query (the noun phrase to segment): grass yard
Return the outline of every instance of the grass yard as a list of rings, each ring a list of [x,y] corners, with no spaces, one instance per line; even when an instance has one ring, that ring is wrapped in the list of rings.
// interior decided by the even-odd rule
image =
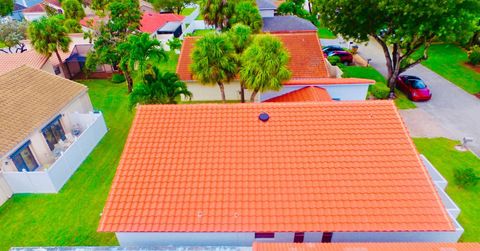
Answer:
[[[317,31],[318,37],[322,39],[334,39],[337,37],[327,28],[323,27],[319,27]]]
[[[362,78],[375,80],[379,84],[386,84],[386,78],[374,68],[370,66],[369,67],[351,66],[345,66],[341,65],[341,70],[344,72],[343,77],[348,78],[350,77],[355,78]],[[416,105],[411,101],[400,91],[396,90],[397,97],[395,101],[396,106],[400,109],[411,109],[416,108]]]
[[[110,187],[134,114],[128,110],[127,90],[125,84],[114,84],[107,80],[87,80],[81,82],[89,87],[90,96],[95,109],[101,110],[104,114],[109,131],[74,175],[58,194],[32,195],[34,194],[15,195],[0,208],[0,251],[5,251],[14,246],[77,246],[100,245],[118,245],[114,234],[96,232],[100,218],[100,214],[104,206]]]
[[[466,91],[472,94],[480,93],[480,74],[465,66],[464,63],[468,61],[468,57],[466,52],[458,46],[450,44],[434,44],[429,50],[429,58],[424,62],[422,64],[438,74],[442,76]]]
[[[464,227],[465,231],[461,239],[464,242],[480,242],[480,184],[475,187],[463,189],[455,185],[453,173],[454,168],[459,167],[473,167],[476,171],[477,175],[480,175],[480,159],[469,152],[460,152],[454,149],[454,146],[460,143],[460,142],[442,138],[427,139],[425,138],[416,138],[414,142],[419,152],[425,155],[444,177],[448,180],[449,184],[445,190],[449,195],[461,209],[461,213],[458,219],[461,225]]]
[[[201,30],[195,30],[192,35],[193,36],[203,36],[207,34],[209,34],[215,32],[215,30],[213,29],[205,29]]]
[[[5,43],[1,41],[0,42],[0,48],[2,48],[6,47]]]
[[[194,12],[196,8],[185,8],[181,11],[180,15],[187,16],[188,16]]]
[[[175,73],[178,62],[179,55],[177,54],[173,51],[169,51],[167,52],[168,56],[168,60],[166,61],[161,61],[156,63],[157,66],[163,71],[167,71]]]

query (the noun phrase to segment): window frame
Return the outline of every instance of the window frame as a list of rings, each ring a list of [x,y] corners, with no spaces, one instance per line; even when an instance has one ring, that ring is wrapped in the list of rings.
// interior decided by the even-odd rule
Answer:
[[[23,170],[27,170],[25,171],[30,172],[34,171],[40,167],[40,165],[33,152],[31,148],[30,149],[31,141],[29,140],[26,142],[14,151],[9,157],[12,161],[19,172],[23,172]],[[32,158],[34,162],[34,166],[32,170],[28,167],[24,158],[21,154],[24,150],[28,150],[28,151]],[[18,163],[17,160],[19,156],[22,163]]]
[[[50,150],[53,151],[55,148],[55,144],[51,145],[47,139],[46,134],[48,132],[52,133],[52,134],[55,138],[55,134],[53,132],[52,127],[54,127],[57,122],[61,130],[59,131],[60,135],[60,139],[58,139],[54,138],[58,141],[55,143],[57,143],[61,140],[66,140],[66,136],[64,127],[61,122],[62,115],[59,115],[56,117],[46,125],[42,128],[41,132]]]
[[[271,239],[275,238],[275,233],[273,232],[255,232],[255,239]]]

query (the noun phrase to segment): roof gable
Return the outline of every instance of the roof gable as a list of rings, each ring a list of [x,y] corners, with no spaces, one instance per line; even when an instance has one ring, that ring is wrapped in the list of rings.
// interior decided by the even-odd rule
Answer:
[[[272,103],[179,105],[146,105],[138,108],[100,223],[99,231],[120,232],[291,232],[358,231],[454,231],[453,226],[419,157],[392,101],[359,102]],[[263,122],[258,118],[261,113],[269,114],[268,122]]]
[[[278,96],[269,99],[262,102],[315,102],[328,101],[332,101],[332,99],[328,92],[324,88],[312,86],[309,86]]]
[[[287,16],[283,16],[263,17],[263,24],[262,31],[265,32],[275,33],[296,32],[317,32],[317,27],[307,20],[293,15],[289,15]]]

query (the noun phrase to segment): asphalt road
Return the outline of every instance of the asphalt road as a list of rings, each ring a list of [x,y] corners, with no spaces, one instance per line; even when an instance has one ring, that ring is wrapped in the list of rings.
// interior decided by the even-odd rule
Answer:
[[[458,140],[462,140],[465,137],[471,137],[474,141],[468,144],[469,148],[480,157],[480,100],[429,69],[421,65],[417,65],[404,73],[419,76],[424,80],[431,90],[433,95],[431,100],[427,102],[416,102],[418,109],[402,110],[400,112],[405,123],[412,137],[444,137]],[[371,59],[371,65],[385,76],[387,75],[387,71],[383,52],[380,46],[375,41],[371,41],[366,45],[359,45],[359,54],[366,59]],[[328,40],[321,39],[322,45],[337,44],[348,47],[348,43],[345,43],[342,39]]]

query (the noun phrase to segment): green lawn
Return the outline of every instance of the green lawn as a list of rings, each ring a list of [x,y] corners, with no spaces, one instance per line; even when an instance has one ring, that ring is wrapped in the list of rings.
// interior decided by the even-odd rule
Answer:
[[[164,71],[167,71],[175,73],[178,62],[179,55],[177,54],[173,51],[169,51],[167,52],[168,56],[168,60],[166,61],[160,61],[156,64],[159,68],[160,69]]]
[[[5,43],[1,41],[0,42],[0,48],[2,48],[6,47]]]
[[[464,64],[468,59],[467,53],[458,46],[450,44],[437,44],[430,47],[429,52],[429,58],[424,62],[422,64],[450,81],[466,91],[472,94],[480,93],[480,74],[465,66]]]
[[[193,36],[203,36],[207,34],[215,32],[215,30],[213,29],[204,29],[202,30],[195,30],[192,35]]]
[[[323,27],[319,27],[317,31],[318,37],[322,39],[334,39],[337,37],[327,28]]]
[[[87,80],[81,82],[88,86],[91,99],[95,109],[101,110],[104,114],[109,131],[74,175],[58,194],[32,195],[34,194],[15,195],[0,208],[0,251],[5,251],[14,246],[63,246],[118,245],[114,234],[108,233],[97,233],[97,229],[101,212],[104,206],[110,187],[131,123],[133,115],[128,109],[128,102],[125,84],[113,84],[107,80]]]
[[[369,67],[351,66],[346,66],[340,65],[341,70],[344,72],[343,77],[348,78],[350,77],[355,78],[362,78],[375,80],[379,84],[386,84],[386,78],[374,68],[370,66]],[[416,105],[411,101],[400,91],[396,90],[397,97],[395,101],[396,106],[400,109],[411,109],[416,108]]]
[[[465,232],[460,241],[467,242],[480,242],[480,184],[473,188],[462,189],[455,185],[453,174],[454,168],[471,167],[475,169],[480,175],[480,159],[469,152],[460,152],[454,149],[455,144],[456,146],[460,142],[442,138],[427,139],[425,138],[418,138],[413,140],[420,153],[424,154],[443,176],[448,180],[449,184],[446,190],[449,195],[461,209],[461,213],[458,219],[460,223],[464,228]]]
[[[187,16],[188,16],[195,11],[196,8],[185,8],[181,11],[180,15]]]

